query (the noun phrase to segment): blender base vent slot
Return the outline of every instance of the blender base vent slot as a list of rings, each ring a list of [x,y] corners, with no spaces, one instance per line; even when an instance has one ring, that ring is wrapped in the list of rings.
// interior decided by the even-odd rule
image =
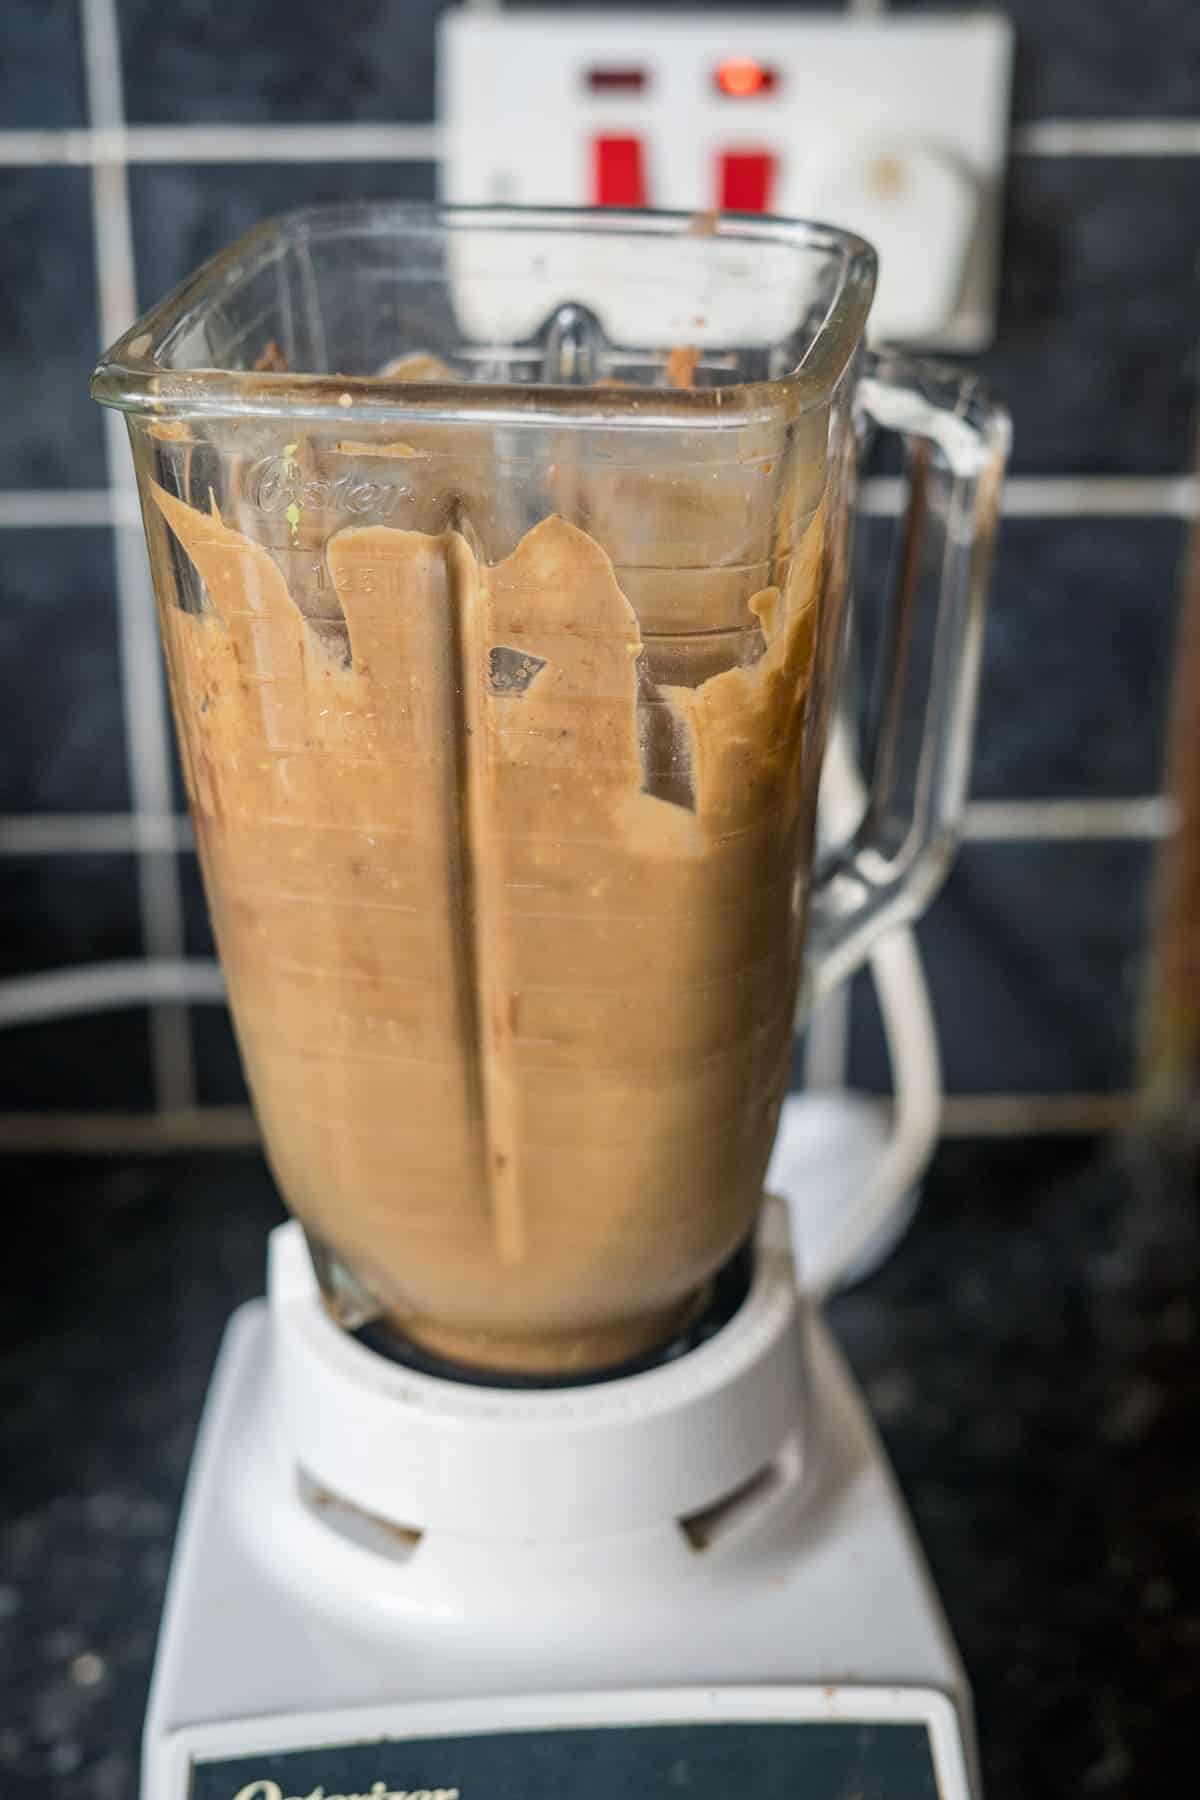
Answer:
[[[710,1552],[733,1534],[740,1531],[773,1507],[776,1500],[793,1480],[798,1464],[794,1448],[789,1445],[755,1474],[709,1506],[679,1519],[678,1523],[692,1550],[698,1554]]]
[[[348,1541],[396,1563],[409,1562],[421,1543],[423,1535],[421,1529],[392,1522],[358,1507],[297,1467],[296,1474],[297,1490],[302,1503],[323,1525]]]

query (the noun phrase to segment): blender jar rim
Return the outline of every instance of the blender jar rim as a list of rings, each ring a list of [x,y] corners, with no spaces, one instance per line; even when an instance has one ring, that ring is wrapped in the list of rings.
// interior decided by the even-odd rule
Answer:
[[[345,420],[349,409],[358,420],[461,420],[466,412],[480,423],[588,422],[625,429],[686,425],[689,430],[746,425],[758,418],[796,416],[827,401],[862,337],[875,286],[876,254],[864,238],[822,222],[743,214],[700,215],[705,229],[697,234],[697,214],[646,209],[473,206],[377,201],[296,208],[264,220],[208,260],[132,325],[103,356],[92,377],[92,396],[109,407],[162,419],[216,415]],[[713,388],[601,387],[483,382],[394,380],[384,376],[171,366],[170,350],[190,321],[294,246],[345,233],[436,237],[468,230],[637,234],[685,239],[713,238],[821,253],[837,265],[833,294],[797,365],[780,377]]]

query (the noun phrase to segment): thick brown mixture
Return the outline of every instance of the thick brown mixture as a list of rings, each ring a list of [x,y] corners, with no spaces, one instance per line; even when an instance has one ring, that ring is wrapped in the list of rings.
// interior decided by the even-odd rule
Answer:
[[[559,516],[547,517],[491,566],[458,533],[343,527],[325,545],[332,630],[293,598],[277,557],[237,529],[155,487],[152,498],[204,583],[204,610],[165,609],[167,647],[209,900],[245,1063],[273,1167],[291,1209],[372,1289],[395,1327],[440,1352],[494,1367],[558,1371],[604,1364],[652,1346],[685,1320],[707,1278],[746,1233],[757,1207],[788,1065],[815,779],[801,752],[825,552],[823,508],[782,563],[784,588],[765,586],[749,602],[755,657],[706,676],[704,634],[691,646],[687,686],[650,678],[642,631],[700,576],[652,572],[626,595],[601,544]]]

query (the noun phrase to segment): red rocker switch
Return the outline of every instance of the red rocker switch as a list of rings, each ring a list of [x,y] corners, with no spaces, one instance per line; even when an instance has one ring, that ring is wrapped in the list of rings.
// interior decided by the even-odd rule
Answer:
[[[768,151],[742,150],[722,153],[719,163],[719,208],[724,211],[759,213],[769,211],[777,166],[776,158]]]
[[[593,204],[601,206],[639,207],[646,205],[648,199],[644,147],[641,139],[632,135],[606,136],[594,137],[592,144],[592,170]]]

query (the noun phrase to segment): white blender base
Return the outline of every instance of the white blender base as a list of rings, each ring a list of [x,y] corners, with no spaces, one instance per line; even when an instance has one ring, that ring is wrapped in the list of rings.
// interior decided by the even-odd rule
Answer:
[[[383,1361],[337,1330],[321,1307],[296,1225],[281,1227],[272,1240],[271,1313],[258,1301],[235,1314],[221,1351],[194,1460],[169,1588],[144,1740],[142,1800],[446,1800],[595,1800],[686,1792],[688,1800],[739,1792],[814,1800],[979,1800],[968,1691],[939,1606],[872,1425],[823,1320],[797,1301],[777,1209],[769,1208],[753,1290],[736,1316],[711,1342],[658,1370],[593,1386],[527,1393],[444,1383]],[[428,1524],[409,1530],[413,1510],[382,1517],[361,1496],[386,1478]],[[579,1476],[595,1490],[585,1534],[570,1529],[581,1512]],[[350,1479],[335,1490],[322,1460],[339,1452]],[[753,1479],[722,1488],[718,1447],[727,1472],[750,1464]],[[681,1513],[677,1497],[689,1486],[703,1504]],[[513,1512],[533,1493],[525,1530]]]

